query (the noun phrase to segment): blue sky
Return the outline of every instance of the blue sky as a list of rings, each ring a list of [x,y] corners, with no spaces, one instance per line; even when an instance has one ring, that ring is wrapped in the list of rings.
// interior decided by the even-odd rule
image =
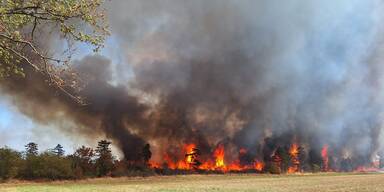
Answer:
[[[13,148],[22,149],[25,142],[32,138],[31,131],[34,126],[32,120],[19,113],[12,105],[8,98],[3,96],[4,97],[0,97],[0,146],[6,145]]]
[[[12,104],[9,98],[2,96],[0,99],[0,147],[7,146],[19,150],[23,150],[25,144],[32,141],[38,143],[41,152],[47,149],[52,148],[59,143],[66,147],[67,152],[72,152],[79,144],[72,140],[71,141],[71,137],[61,134],[59,130],[55,129],[49,125],[41,125],[33,122],[33,120],[19,112]],[[58,137],[53,138],[52,135],[58,135],[61,137],[57,138]]]

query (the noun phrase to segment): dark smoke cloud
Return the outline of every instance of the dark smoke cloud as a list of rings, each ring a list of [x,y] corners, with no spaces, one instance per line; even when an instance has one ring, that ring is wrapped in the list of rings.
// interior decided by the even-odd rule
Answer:
[[[115,144],[120,147],[124,155],[129,159],[135,160],[139,158],[140,147],[130,147],[133,146],[144,146],[145,142],[140,138],[130,133],[129,128],[133,126],[141,127],[145,125],[143,118],[146,107],[138,103],[135,97],[129,96],[125,88],[121,87],[114,87],[107,83],[111,79],[109,69],[110,65],[110,61],[102,56],[89,56],[78,61],[74,61],[73,66],[78,73],[88,79],[86,87],[82,90],[81,95],[87,98],[88,105],[82,106],[74,102],[73,100],[47,84],[44,77],[37,73],[32,72],[30,69],[26,68],[26,78],[15,77],[2,82],[2,90],[9,94],[13,95],[14,104],[18,106],[19,110],[41,124],[49,124],[53,123],[57,127],[71,133],[75,136],[80,133],[84,136],[96,138],[102,133],[108,137],[115,140]]]
[[[296,141],[307,144],[317,151],[325,144],[331,145],[339,156],[355,155],[369,158],[379,150],[382,145],[380,138],[382,128],[383,96],[380,90],[384,88],[381,61],[381,44],[383,3],[379,0],[357,1],[308,1],[293,0],[281,2],[276,0],[266,1],[173,1],[147,0],[111,1],[108,6],[113,39],[118,42],[119,52],[124,58],[124,62],[116,64],[101,56],[88,56],[74,63],[74,67],[89,81],[82,94],[88,99],[89,105],[85,107],[75,106],[56,96],[55,92],[33,79],[3,86],[5,91],[15,96],[15,100],[21,111],[40,122],[56,122],[63,118],[71,122],[58,125],[76,133],[80,132],[87,136],[103,133],[116,141],[128,159],[135,159],[144,142],[151,142],[155,147],[156,153],[161,153],[183,143],[193,142],[208,152],[220,142],[230,143],[235,146],[254,149],[256,153],[261,153],[260,145],[265,145],[265,137],[273,137],[274,147]],[[47,113],[36,113],[37,109]]]

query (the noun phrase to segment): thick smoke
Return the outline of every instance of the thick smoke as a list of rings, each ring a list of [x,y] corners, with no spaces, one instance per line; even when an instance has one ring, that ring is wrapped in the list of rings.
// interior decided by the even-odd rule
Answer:
[[[332,146],[335,154],[342,157],[355,156],[369,159],[381,149],[380,137],[382,124],[384,94],[380,91],[384,88],[381,62],[383,5],[379,0],[302,1],[298,0],[280,1],[275,0],[265,1],[210,1],[196,0],[192,1],[154,0],[148,1],[134,0],[124,1],[110,1],[108,7],[113,39],[124,62],[116,64],[101,56],[88,56],[74,63],[74,68],[89,81],[83,93],[90,105],[80,107],[63,98],[57,96],[56,91],[41,85],[43,81],[32,77],[9,84],[3,83],[4,90],[15,96],[15,102],[22,112],[40,122],[57,123],[57,127],[90,136],[102,133],[117,142],[127,158],[135,160],[145,141],[153,144],[155,152],[160,154],[183,143],[194,142],[207,153],[221,141],[235,148],[243,147],[253,149],[252,153],[262,154],[260,146],[271,143],[271,149],[296,141],[305,144],[318,151],[325,144]],[[59,119],[66,119],[69,123],[62,123]]]

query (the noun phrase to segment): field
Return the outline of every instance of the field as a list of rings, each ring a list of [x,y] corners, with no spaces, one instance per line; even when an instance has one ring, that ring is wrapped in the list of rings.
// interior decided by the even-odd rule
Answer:
[[[213,191],[244,191],[267,192],[321,192],[384,192],[384,174],[316,174],[294,175],[254,175],[250,174],[238,175],[229,175],[197,175],[175,176],[162,176],[142,178],[108,178],[76,181],[66,181],[43,183],[11,182],[0,185],[0,192],[11,192],[16,191],[51,192],[49,191],[58,192],[77,191],[83,192],[93,191],[120,192],[125,191],[129,192],[152,191],[166,192]]]

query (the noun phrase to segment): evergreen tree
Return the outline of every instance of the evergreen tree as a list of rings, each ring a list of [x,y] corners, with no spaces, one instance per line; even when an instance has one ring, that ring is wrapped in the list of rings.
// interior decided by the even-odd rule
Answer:
[[[96,160],[96,164],[97,172],[99,176],[105,176],[110,174],[113,168],[113,158],[110,147],[111,142],[110,142],[106,140],[102,140],[98,142],[98,145],[96,150],[96,154],[98,158]]]
[[[62,145],[58,144],[57,145],[52,151],[53,153],[60,157],[64,156],[65,150],[64,150]]]
[[[25,146],[26,151],[25,152],[26,157],[25,166],[21,174],[23,178],[28,179],[35,179],[39,177],[38,173],[41,168],[43,163],[39,157],[38,154],[38,146],[36,143],[32,142],[31,142],[26,145]]]
[[[26,146],[25,144],[26,154],[28,156],[32,156],[30,155],[34,156],[38,155],[38,145],[36,143],[32,142],[28,143]]]

